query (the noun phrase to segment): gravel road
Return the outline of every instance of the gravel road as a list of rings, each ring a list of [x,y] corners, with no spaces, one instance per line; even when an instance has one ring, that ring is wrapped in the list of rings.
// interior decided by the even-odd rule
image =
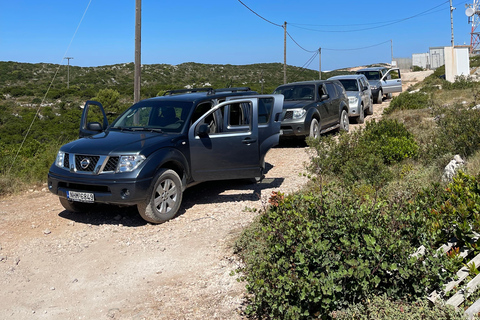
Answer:
[[[146,224],[133,209],[102,207],[89,214],[74,214],[63,210],[57,198],[45,189],[31,190],[18,195],[0,198],[0,293],[0,319],[243,319],[244,283],[237,282],[230,274],[238,265],[232,252],[232,242],[266,204],[272,191],[289,193],[299,189],[306,183],[304,163],[309,160],[304,143],[284,143],[269,151],[266,158],[267,168],[266,178],[260,184],[250,184],[244,181],[230,181],[201,184],[186,190],[180,214],[177,218],[160,225]],[[366,121],[380,118],[384,108],[390,104],[388,100],[379,105],[374,105],[374,115],[367,117]],[[351,125],[352,129],[360,125]]]

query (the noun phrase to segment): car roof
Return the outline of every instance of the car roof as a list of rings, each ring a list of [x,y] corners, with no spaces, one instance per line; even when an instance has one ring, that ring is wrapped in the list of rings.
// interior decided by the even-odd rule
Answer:
[[[310,84],[312,85],[324,83],[328,82],[332,82],[334,81],[329,79],[327,80],[315,80],[303,81],[293,82],[285,84],[279,85],[278,87],[290,85],[306,85]]]
[[[357,79],[365,77],[365,75],[361,74],[351,74],[347,75],[341,75],[330,77],[329,80],[334,80],[351,79]]]
[[[384,67],[368,67],[370,68],[365,68],[357,70],[357,72],[368,71],[373,71],[388,70],[388,68]]]
[[[247,90],[232,90],[222,89],[216,90],[212,89],[212,90],[199,91],[191,92],[187,92],[176,94],[169,94],[161,96],[145,99],[139,102],[164,101],[169,101],[194,102],[200,102],[206,100],[210,100],[218,98],[222,98],[226,97],[235,96],[254,95],[259,94],[255,91]]]

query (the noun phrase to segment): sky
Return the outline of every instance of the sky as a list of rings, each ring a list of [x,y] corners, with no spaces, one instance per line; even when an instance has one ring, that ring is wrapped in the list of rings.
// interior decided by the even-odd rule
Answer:
[[[284,22],[287,22],[287,64],[317,70],[320,64],[323,71],[391,61],[392,52],[394,57],[411,57],[413,53],[426,53],[430,47],[451,46],[450,4],[448,0],[381,0],[345,0],[341,1],[321,0],[218,0],[195,1],[190,0],[142,0],[142,64],[168,64],[175,65],[187,62],[241,65],[260,63],[284,63]],[[72,57],[70,65],[86,67],[134,62],[135,42],[135,0],[0,0],[0,61],[13,61],[17,62],[67,64],[65,57]],[[453,0],[454,45],[469,45],[472,26],[465,14],[465,5],[474,2]],[[321,47],[321,62],[317,52]]]

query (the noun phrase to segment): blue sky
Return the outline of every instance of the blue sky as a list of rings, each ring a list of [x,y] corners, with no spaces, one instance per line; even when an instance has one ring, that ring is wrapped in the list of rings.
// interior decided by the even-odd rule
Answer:
[[[284,50],[284,32],[281,26],[286,20],[288,33],[295,41],[287,36],[287,64],[318,70],[319,60],[312,52],[322,47],[322,70],[327,70],[390,61],[392,40],[394,57],[411,57],[412,53],[427,52],[429,47],[450,46],[451,37],[449,1],[441,0],[364,1],[296,0],[241,0],[250,10],[237,0],[181,1],[166,1],[142,0],[142,64],[166,63],[174,65],[189,62],[238,65],[260,63],[283,62]],[[0,61],[66,64],[65,56],[73,57],[69,64],[79,66],[98,66],[134,62],[135,0],[42,0],[0,0]],[[454,12],[454,36],[456,45],[470,44],[471,27],[465,14],[465,4],[474,2],[453,0]],[[366,47],[370,48],[356,50],[347,50]]]

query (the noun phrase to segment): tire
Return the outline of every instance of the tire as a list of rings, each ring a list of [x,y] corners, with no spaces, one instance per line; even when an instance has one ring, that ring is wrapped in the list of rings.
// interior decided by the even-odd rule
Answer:
[[[78,202],[71,201],[65,198],[59,198],[61,204],[67,211],[79,213],[83,212],[87,212],[91,210],[95,204]]]
[[[311,121],[310,126],[309,137],[316,139],[318,139],[320,136],[320,128],[319,121],[315,118],[314,117]]]
[[[362,104],[360,109],[359,116],[355,118],[357,124],[363,124],[364,122],[364,114],[365,112],[363,104]]]
[[[137,208],[142,218],[148,222],[156,224],[165,222],[176,216],[181,205],[183,193],[182,190],[182,183],[180,178],[175,171],[168,169],[163,169],[157,174],[155,182],[150,190],[149,195],[145,203],[137,204]]]
[[[377,98],[376,96],[375,101],[377,104],[381,104],[382,103],[383,95],[382,90],[379,90],[378,93]]]
[[[373,98],[371,98],[370,101],[370,105],[367,111],[366,112],[367,115],[373,115]]]
[[[387,96],[388,99],[391,99],[392,97],[392,93],[388,93]]]
[[[349,130],[349,119],[348,114],[346,110],[342,110],[340,118],[340,126],[339,131],[343,131],[348,132]]]

